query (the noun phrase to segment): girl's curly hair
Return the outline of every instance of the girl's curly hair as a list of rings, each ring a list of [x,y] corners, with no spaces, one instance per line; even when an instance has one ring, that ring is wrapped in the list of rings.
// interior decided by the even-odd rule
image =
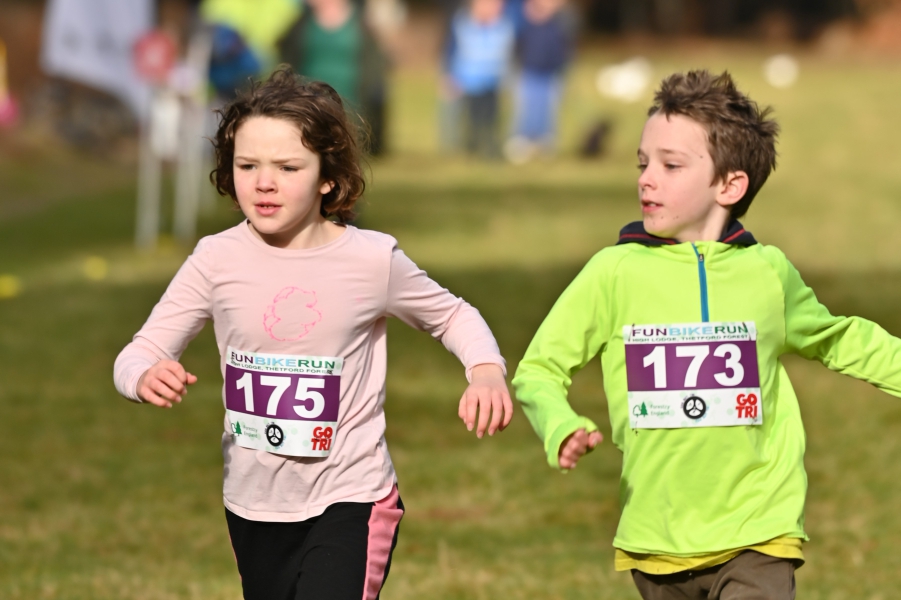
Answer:
[[[236,99],[217,111],[220,121],[213,143],[216,163],[215,168],[210,174],[210,180],[220,194],[230,196],[237,205],[233,171],[234,167],[235,135],[242,124],[252,117],[267,117],[285,120],[296,126],[306,147],[320,156],[320,179],[334,183],[332,190],[322,196],[321,215],[345,224],[355,217],[354,206],[365,190],[365,180],[361,163],[363,151],[362,131],[348,115],[339,94],[329,85],[321,82],[303,80],[287,65],[281,65],[264,83],[254,82],[248,90],[239,93]]]

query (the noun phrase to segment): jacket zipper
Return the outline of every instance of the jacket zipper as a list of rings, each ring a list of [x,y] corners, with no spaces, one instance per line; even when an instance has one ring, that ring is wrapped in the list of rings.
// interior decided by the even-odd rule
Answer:
[[[698,271],[700,286],[701,310],[702,322],[709,322],[708,295],[706,271],[704,260],[704,254],[700,253],[694,243],[691,243],[692,247],[696,255],[698,264]]]

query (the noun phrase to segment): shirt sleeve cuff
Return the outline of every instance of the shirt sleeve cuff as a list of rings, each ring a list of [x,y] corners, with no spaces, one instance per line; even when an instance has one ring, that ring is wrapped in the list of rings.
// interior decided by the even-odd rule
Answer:
[[[483,357],[474,361],[470,366],[466,367],[465,374],[467,381],[471,383],[472,381],[472,371],[477,366],[485,364],[493,364],[499,366],[501,369],[505,378],[507,377],[507,373],[505,359],[499,354],[497,355],[492,355]]]
[[[548,439],[546,445],[547,456],[549,465],[553,468],[558,469],[564,472],[568,472],[568,469],[562,469],[559,465],[559,454],[563,443],[566,438],[580,429],[585,429],[586,433],[590,433],[598,430],[597,425],[587,417],[577,416],[577,417],[569,419],[560,424],[551,434]]]

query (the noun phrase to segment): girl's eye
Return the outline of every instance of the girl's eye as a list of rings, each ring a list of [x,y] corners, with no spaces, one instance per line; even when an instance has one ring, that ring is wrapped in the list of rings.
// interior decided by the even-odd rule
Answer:
[[[251,170],[254,166],[250,164],[240,164],[242,165],[238,165],[239,170],[247,171]]]
[[[292,166],[288,166],[286,165],[282,167],[282,171],[283,170],[287,172],[294,172],[298,171],[298,168]]]
[[[637,165],[639,171],[643,172],[647,167],[649,165],[645,164],[641,164],[641,163]]]
[[[670,163],[669,163],[665,165],[666,169],[671,170],[677,169],[680,166],[678,165]]]

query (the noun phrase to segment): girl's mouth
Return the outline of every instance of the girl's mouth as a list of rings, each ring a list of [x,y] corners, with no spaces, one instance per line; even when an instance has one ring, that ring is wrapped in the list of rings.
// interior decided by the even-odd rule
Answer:
[[[255,209],[258,214],[262,216],[271,216],[279,210],[280,206],[276,204],[270,203],[259,203],[255,205]]]

